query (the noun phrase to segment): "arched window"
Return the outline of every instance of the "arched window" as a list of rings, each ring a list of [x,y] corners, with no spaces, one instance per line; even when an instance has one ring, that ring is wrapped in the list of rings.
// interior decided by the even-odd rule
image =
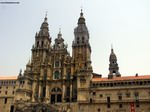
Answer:
[[[114,69],[113,71],[113,75],[116,75],[116,71]]]
[[[54,79],[60,79],[60,75],[59,71],[55,71],[54,74]]]
[[[53,88],[51,92],[51,103],[60,102],[62,101],[62,92],[60,88],[56,87],[57,88]]]

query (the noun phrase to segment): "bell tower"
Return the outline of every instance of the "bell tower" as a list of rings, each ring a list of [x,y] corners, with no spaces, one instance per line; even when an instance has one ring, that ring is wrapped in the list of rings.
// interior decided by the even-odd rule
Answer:
[[[77,101],[83,101],[88,100],[89,93],[86,91],[89,90],[91,78],[92,77],[92,73],[91,58],[91,47],[89,42],[89,38],[90,38],[88,29],[86,25],[85,19],[83,15],[82,8],[81,10],[80,17],[79,17],[77,26],[74,30],[74,40],[72,44],[72,56],[74,64],[74,76],[78,77],[77,78]]]
[[[117,58],[112,47],[111,48],[111,53],[109,59],[110,65],[109,63],[109,68],[110,74],[109,72],[108,78],[111,79],[115,76],[116,77],[120,77],[121,75],[119,72],[119,66],[118,68]]]
[[[75,69],[76,72],[82,69],[90,70],[88,69],[92,70],[91,63],[91,47],[89,41],[89,32],[85,22],[85,19],[83,15],[82,8],[81,11],[80,16],[78,20],[78,25],[74,30],[74,38],[75,36],[72,46],[72,54],[73,58],[76,62],[77,63]]]
[[[33,77],[34,78],[33,81],[32,92],[33,90],[32,98],[32,102],[41,101],[46,101],[46,99],[49,99],[49,94],[47,94],[49,90],[48,85],[48,81],[50,80],[51,74],[51,65],[50,61],[51,61],[49,57],[49,51],[52,49],[50,48],[51,42],[51,38],[49,33],[49,29],[47,19],[47,14],[45,15],[44,21],[41,25],[40,30],[35,36],[35,45],[33,45],[32,50],[32,57],[31,62]]]
[[[35,39],[35,44],[32,49],[32,60],[39,58],[39,60],[40,62],[44,62],[44,60],[46,57],[46,52],[47,54],[49,47],[50,49],[51,39],[49,33],[49,29],[47,21],[47,13],[44,19],[44,22],[42,24],[40,28],[40,30],[37,34],[36,32]]]

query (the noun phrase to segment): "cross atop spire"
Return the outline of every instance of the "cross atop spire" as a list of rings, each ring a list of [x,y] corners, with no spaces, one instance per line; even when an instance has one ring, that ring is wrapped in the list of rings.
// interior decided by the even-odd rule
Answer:
[[[81,13],[82,11],[82,5],[81,7]]]
[[[113,46],[111,43],[111,53],[114,53]]]
[[[59,34],[61,34],[61,27],[59,27]]]
[[[47,12],[46,10],[46,14],[45,17],[47,17],[48,10]]]
[[[83,17],[83,10],[81,5],[81,11],[80,16]]]
[[[46,10],[45,19],[44,17],[44,22],[47,22],[47,14],[48,12]]]

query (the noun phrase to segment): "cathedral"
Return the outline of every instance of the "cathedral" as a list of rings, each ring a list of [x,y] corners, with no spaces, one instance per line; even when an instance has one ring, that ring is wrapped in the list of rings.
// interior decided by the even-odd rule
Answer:
[[[119,67],[117,61],[117,57],[112,46],[109,59],[109,68],[108,77],[102,77],[102,75],[93,72],[92,66],[91,55],[90,37],[89,33],[82,10],[81,11],[80,16],[78,20],[76,28],[74,30],[74,38],[72,44],[72,54],[71,56],[67,49],[68,45],[64,44],[64,39],[60,30],[54,41],[54,44],[52,44],[52,40],[49,32],[48,19],[46,15],[42,24],[41,23],[40,31],[35,34],[35,42],[31,50],[32,56],[28,63],[26,64],[26,68],[24,72],[20,72],[18,76],[6,77],[0,77],[0,112],[150,112],[150,75],[140,75],[136,74],[131,76],[122,76],[119,71]]]

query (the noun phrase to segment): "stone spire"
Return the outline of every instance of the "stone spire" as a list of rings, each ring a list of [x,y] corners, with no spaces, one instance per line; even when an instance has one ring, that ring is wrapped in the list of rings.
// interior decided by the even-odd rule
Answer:
[[[40,31],[36,33],[35,38],[35,46],[32,48],[36,47],[34,48],[47,48],[48,49],[49,48],[51,43],[51,39],[49,31],[49,28],[47,20],[47,12],[44,19],[44,20],[41,25],[40,30]]]
[[[113,47],[111,47],[111,53],[109,59],[110,64],[109,65],[109,70],[110,72],[108,76],[109,79],[113,78],[113,76],[118,77],[122,76],[121,75],[119,72],[119,66],[118,68],[117,58],[114,52]]]
[[[89,38],[90,38],[88,29],[85,22],[85,18],[83,16],[83,12],[81,8],[80,18],[79,16],[77,27],[74,30],[74,40],[72,46],[72,52],[73,50],[72,55],[74,60],[79,61],[75,63],[78,63],[76,69],[77,71],[78,69],[78,71],[83,69],[88,70],[92,70],[91,61],[91,47],[89,42]]]

